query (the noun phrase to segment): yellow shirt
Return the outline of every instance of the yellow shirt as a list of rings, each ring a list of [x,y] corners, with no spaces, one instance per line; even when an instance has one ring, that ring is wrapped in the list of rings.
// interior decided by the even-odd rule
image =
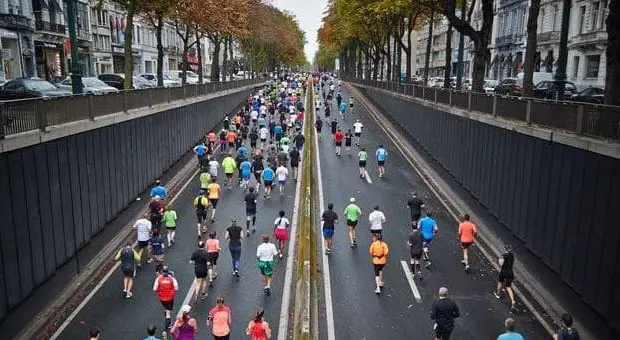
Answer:
[[[219,199],[220,188],[219,184],[215,183],[212,183],[208,185],[208,198],[211,199]]]

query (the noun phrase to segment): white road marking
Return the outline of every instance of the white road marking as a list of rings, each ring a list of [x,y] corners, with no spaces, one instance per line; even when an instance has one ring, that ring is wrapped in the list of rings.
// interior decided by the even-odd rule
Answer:
[[[405,260],[401,260],[401,264],[405,275],[410,287],[417,302],[420,303],[422,302],[421,297],[421,295],[417,287],[413,278],[413,274],[412,274],[408,265]]]
[[[50,340],[56,340],[69,325],[92,298],[105,283],[110,277],[120,266],[120,262],[117,261],[114,265],[97,284],[86,297],[69,316],[63,323],[56,331]],[[199,170],[196,170],[191,176],[188,181],[184,184],[174,197],[171,199],[170,204],[176,201],[176,200],[186,188],[192,181],[194,177],[198,174]],[[136,246],[137,242],[133,242],[132,248]]]
[[[372,180],[367,170],[364,170],[364,173],[366,181],[370,184],[372,184]]]

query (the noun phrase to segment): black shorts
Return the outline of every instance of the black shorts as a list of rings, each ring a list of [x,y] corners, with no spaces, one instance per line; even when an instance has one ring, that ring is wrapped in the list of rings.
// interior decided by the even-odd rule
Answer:
[[[206,270],[204,271],[195,271],[195,277],[198,279],[203,279],[207,277],[207,272]]]
[[[373,264],[373,268],[374,270],[375,276],[379,276],[379,274],[383,269],[385,265],[386,264]]]
[[[298,168],[299,164],[299,161],[293,162],[295,161],[291,161],[290,164],[292,168]]]
[[[498,281],[501,283],[503,283],[505,287],[511,287],[514,277],[512,273],[504,273],[500,272]]]
[[[228,146],[231,147],[231,148],[235,146],[235,142],[228,142]]]
[[[260,172],[254,172],[254,176],[256,181],[260,181],[261,175],[262,175],[262,171]]]
[[[160,301],[164,310],[172,311],[174,307],[174,300],[169,300],[171,301]]]
[[[360,160],[359,163],[359,167],[364,168],[366,167],[366,161],[364,160],[365,161]]]
[[[148,241],[138,241],[137,244],[138,249],[140,250],[148,247]]]
[[[382,167],[383,165],[384,167],[385,162],[386,161],[378,161],[378,166]]]
[[[226,174],[226,178],[231,179],[232,178],[234,174],[232,173],[226,173],[225,176]]]
[[[228,334],[224,336],[215,336],[215,335],[213,336],[214,340],[229,340],[230,338],[230,334]]]
[[[435,330],[435,338],[438,339],[445,340],[449,340],[452,330],[442,329],[444,328],[438,327]]]
[[[420,261],[422,255],[422,251],[419,251],[419,253],[416,249],[416,251],[410,251],[411,260],[412,259]]]
[[[342,144],[341,140],[340,142],[338,141],[336,141],[335,144],[337,146],[341,146]]]
[[[124,277],[128,277],[130,278],[134,276],[134,268],[126,267],[121,267],[121,271]]]
[[[461,245],[462,249],[467,249],[474,243],[472,242],[461,242]]]
[[[250,145],[253,149],[254,148],[257,146],[257,140],[252,140],[250,141]]]
[[[272,180],[264,180],[264,183],[265,187],[271,187],[273,182]]]
[[[316,131],[319,133],[321,133],[322,128],[320,127],[316,127]]]
[[[348,218],[346,222],[347,226],[354,228],[357,226],[358,222],[359,221],[354,221],[349,219]]]
[[[421,216],[421,212],[416,212],[411,214],[411,220],[412,222],[416,222],[419,221],[419,220]]]
[[[382,234],[382,230],[374,230],[372,229],[370,230],[371,234]]]
[[[209,202],[210,202],[214,210],[216,207],[217,209],[218,199],[213,199],[209,198]]]
[[[246,216],[249,217],[256,216],[257,212],[256,210],[246,210]]]
[[[350,147],[352,143],[351,139],[345,139],[345,146]]]
[[[354,133],[355,137],[361,137],[361,133],[355,133],[355,135]]]
[[[261,143],[266,143],[267,139],[261,139]]]
[[[207,213],[206,209],[202,209],[204,210],[198,210],[196,211],[197,221],[199,223],[206,220],[207,218]]]
[[[217,261],[219,257],[219,252],[208,252],[207,255],[207,261],[211,263],[213,265],[217,265]]]

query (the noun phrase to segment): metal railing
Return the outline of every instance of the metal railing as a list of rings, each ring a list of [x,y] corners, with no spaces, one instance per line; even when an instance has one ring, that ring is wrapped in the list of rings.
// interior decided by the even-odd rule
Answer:
[[[183,87],[155,88],[123,91],[105,95],[80,95],[74,96],[0,101],[0,140],[6,136],[38,129],[44,131],[47,127],[76,121],[84,120],[121,112],[127,113],[131,110],[152,107],[156,105],[187,100],[213,93],[258,84],[264,82],[264,78],[255,78],[222,82],[187,85]]]
[[[426,101],[493,116],[522,121],[526,123],[608,140],[620,141],[620,107],[567,101],[559,102],[535,98],[513,97],[448,89],[374,80],[348,78],[344,80],[356,84],[360,84],[386,90]]]

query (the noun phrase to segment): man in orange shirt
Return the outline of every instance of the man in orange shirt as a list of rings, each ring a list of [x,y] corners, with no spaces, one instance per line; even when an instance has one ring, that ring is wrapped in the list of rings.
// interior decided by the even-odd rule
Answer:
[[[467,213],[463,217],[463,221],[459,225],[458,233],[461,245],[463,252],[463,258],[462,263],[465,267],[465,271],[469,271],[468,253],[468,249],[474,242],[477,233],[475,224],[470,221],[470,217]]]
[[[229,130],[226,136],[226,139],[228,143],[229,148],[233,148],[235,145],[236,140],[237,138],[237,134],[233,130]]]
[[[383,279],[383,268],[387,263],[387,259],[389,251],[388,245],[384,242],[382,238],[382,234],[373,234],[374,241],[369,248],[369,252],[372,257],[373,268],[375,273],[375,277],[376,287],[375,294],[379,295],[384,284]]]

